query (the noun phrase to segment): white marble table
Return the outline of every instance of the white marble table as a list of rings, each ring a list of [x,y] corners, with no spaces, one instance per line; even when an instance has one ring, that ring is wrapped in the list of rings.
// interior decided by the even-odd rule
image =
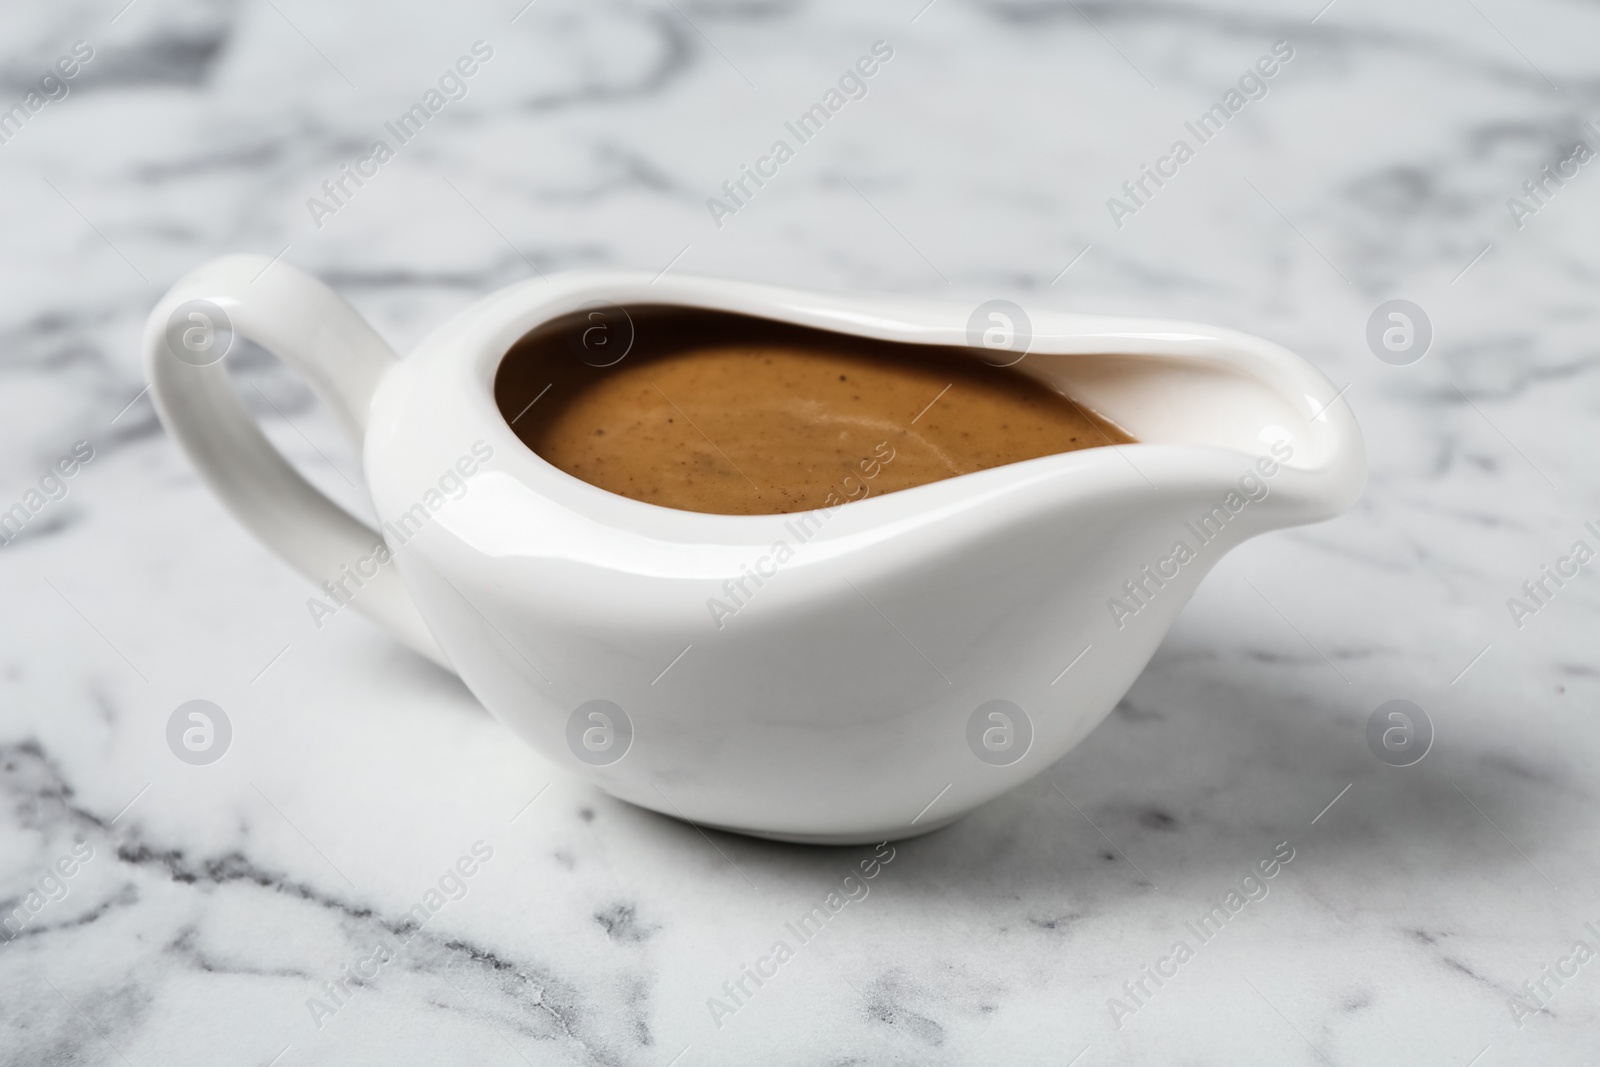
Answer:
[[[17,101],[80,39],[94,54],[0,149],[0,509],[19,501],[80,441],[94,454],[0,554],[0,913],[29,919],[0,949],[0,1061],[21,1064],[1170,1064],[1591,1063],[1600,1053],[1600,962],[1578,962],[1576,941],[1600,950],[1600,671],[1592,565],[1519,621],[1506,604],[1600,519],[1596,470],[1600,169],[1588,164],[1516,219],[1506,201],[1580,142],[1600,148],[1600,11],[1571,2],[1276,3],[892,2],[320,4],[272,0],[65,0],[0,11],[0,106]],[[707,1005],[870,849],[804,849],[697,831],[584,788],[510,738],[457,683],[347,612],[313,635],[303,619],[309,586],[244,533],[199,482],[142,397],[136,342],[145,313],[172,279],[211,255],[237,250],[279,254],[337,284],[399,349],[492,287],[568,267],[617,266],[1196,319],[1261,333],[1302,352],[1346,392],[1371,448],[1370,489],[1350,515],[1246,544],[1213,573],[1117,713],[1047,774],[944,831],[900,844],[870,888],[729,1015]],[[243,393],[275,439],[314,481],[359,511],[359,467],[307,390],[268,356],[230,356]],[[468,89],[317,227],[305,203],[478,39],[494,50]],[[879,39],[895,53],[854,100],[733,215],[715,221],[705,204]],[[1368,715],[1391,698],[1423,706],[1438,736],[1424,761],[1397,769],[1368,749]],[[1420,363],[1391,367],[1367,349],[1368,315],[1396,296],[1424,307],[1437,337]],[[227,756],[207,767],[175,760],[164,734],[173,709],[199,697],[225,708],[234,730]],[[1280,40],[1294,56],[1203,145],[1185,129]],[[1191,926],[1275,850],[1294,857],[1205,941]],[[1106,202],[1188,135],[1195,154],[1119,219]],[[405,916],[476,843],[472,877],[401,947]],[[347,966],[377,977],[335,998]]]

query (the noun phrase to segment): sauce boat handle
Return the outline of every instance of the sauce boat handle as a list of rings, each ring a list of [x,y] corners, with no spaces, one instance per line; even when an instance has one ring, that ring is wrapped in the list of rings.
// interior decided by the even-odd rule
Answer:
[[[244,338],[262,345],[302,375],[335,416],[360,453],[371,401],[381,379],[398,357],[362,317],[334,291],[306,273],[265,256],[239,254],[213,260],[180,279],[152,311],[144,334],[144,359],[154,403],[163,422],[210,487],[241,522],[278,555],[319,586],[370,556],[384,542],[377,531],[349,514],[305,480],[270,443],[243,407],[222,363],[227,351]],[[448,662],[421,618],[395,567],[378,566],[351,604],[415,650],[448,668]]]

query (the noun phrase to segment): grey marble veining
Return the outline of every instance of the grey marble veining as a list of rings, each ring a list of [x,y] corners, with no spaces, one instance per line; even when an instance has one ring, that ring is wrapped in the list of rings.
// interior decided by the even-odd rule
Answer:
[[[0,1062],[23,1064],[419,1063],[666,1064],[1585,1063],[1600,1052],[1600,962],[1576,959],[1578,941],[1600,951],[1600,668],[1593,564],[1517,625],[1506,604],[1600,520],[1595,454],[1600,163],[1589,162],[1519,221],[1507,201],[1580,142],[1600,150],[1600,11],[1575,2],[1237,3],[902,0],[872,5],[796,2],[313,4],[301,0],[67,0],[0,11],[0,108],[22,100],[77,40],[95,55],[0,148],[0,509],[20,500],[80,441],[94,454],[0,554],[0,914],[27,918],[0,946]],[[1222,562],[1112,718],[1049,772],[945,830],[904,843],[814,939],[786,931],[874,850],[798,848],[707,832],[618,803],[563,776],[489,719],[462,686],[348,613],[310,632],[303,583],[228,518],[154,419],[136,356],[143,316],[172,280],[213,254],[280,253],[341,289],[399,350],[493,287],[571,267],[665,270],[1211,321],[1275,338],[1322,367],[1362,421],[1373,467],[1367,497],[1346,517],[1256,540]],[[233,359],[246,404],[307,477],[359,513],[360,467],[308,390],[263,352]],[[469,88],[319,228],[306,203],[477,40],[495,50]],[[895,54],[849,106],[720,228],[705,204],[878,39]],[[1106,205],[1279,40],[1295,51],[1267,87],[1119,226]],[[1367,316],[1394,296],[1421,304],[1437,334],[1421,363],[1389,367],[1366,348]],[[1421,764],[1389,767],[1367,747],[1367,716],[1391,698],[1422,705],[1438,734]],[[167,716],[195,697],[226,708],[235,737],[220,763],[189,767],[166,748]],[[793,955],[735,1005],[724,989],[783,939]]]

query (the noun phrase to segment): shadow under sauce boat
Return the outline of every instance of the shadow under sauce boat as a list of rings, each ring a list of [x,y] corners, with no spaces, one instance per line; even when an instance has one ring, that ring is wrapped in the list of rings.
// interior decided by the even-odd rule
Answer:
[[[1138,442],[1052,455],[861,499],[819,513],[737,516],[668,509],[612,494],[560,471],[523,444],[495,403],[495,374],[510,347],[543,324],[599,306],[701,308],[912,345],[967,346],[970,307],[891,296],[834,295],[691,277],[591,272],[517,284],[485,297],[435,330],[402,361],[344,300],[311,276],[261,256],[233,255],[209,263],[180,280],[152,312],[144,339],[147,369],[159,415],[212,488],[247,527],[317,585],[337,579],[352,606],[460,677],[492,714],[551,761],[620,798],[690,822],[783,840],[839,844],[894,839],[939,828],[1051,766],[1104,718],[1131,685],[1206,572],[1232,547],[1261,532],[1334,516],[1357,500],[1365,478],[1364,446],[1353,417],[1324,376],[1283,347],[1238,332],[1190,324],[1036,311],[1027,355],[1010,370],[1054,385],[1131,433]],[[337,507],[288,466],[245,412],[219,358],[236,335],[259,343],[300,371],[358,447],[381,533]],[[793,554],[731,620],[707,607],[783,541]],[[471,489],[431,509],[452,472]]]

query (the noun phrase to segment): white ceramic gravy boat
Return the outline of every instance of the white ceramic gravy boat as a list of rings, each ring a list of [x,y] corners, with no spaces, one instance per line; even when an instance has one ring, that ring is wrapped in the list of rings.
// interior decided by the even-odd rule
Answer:
[[[1104,718],[1137,677],[1183,604],[1223,553],[1256,533],[1333,516],[1357,500],[1365,479],[1365,451],[1354,419],[1327,379],[1286,349],[1251,336],[1200,325],[1034,312],[1032,346],[1014,370],[1058,385],[1135,435],[1140,443],[1053,455],[794,516],[724,516],[667,509],[614,495],[556,470],[520,442],[493,399],[494,376],[507,349],[536,326],[594,302],[716,309],[890,341],[966,345],[970,307],[891,296],[832,295],[673,275],[584,274],[521,283],[488,296],[436,329],[402,362],[349,305],[313,277],[257,255],[219,258],[182,279],[151,313],[144,343],[159,414],[213,489],[261,539],[322,588],[326,611],[346,600],[413,648],[456,671],[486,708],[548,758],[624,800],[694,822],[773,838],[818,843],[874,842],[934,830],[1049,767]],[[321,496],[279,456],[245,412],[220,361],[230,324],[301,372],[356,442],[384,537]]]

